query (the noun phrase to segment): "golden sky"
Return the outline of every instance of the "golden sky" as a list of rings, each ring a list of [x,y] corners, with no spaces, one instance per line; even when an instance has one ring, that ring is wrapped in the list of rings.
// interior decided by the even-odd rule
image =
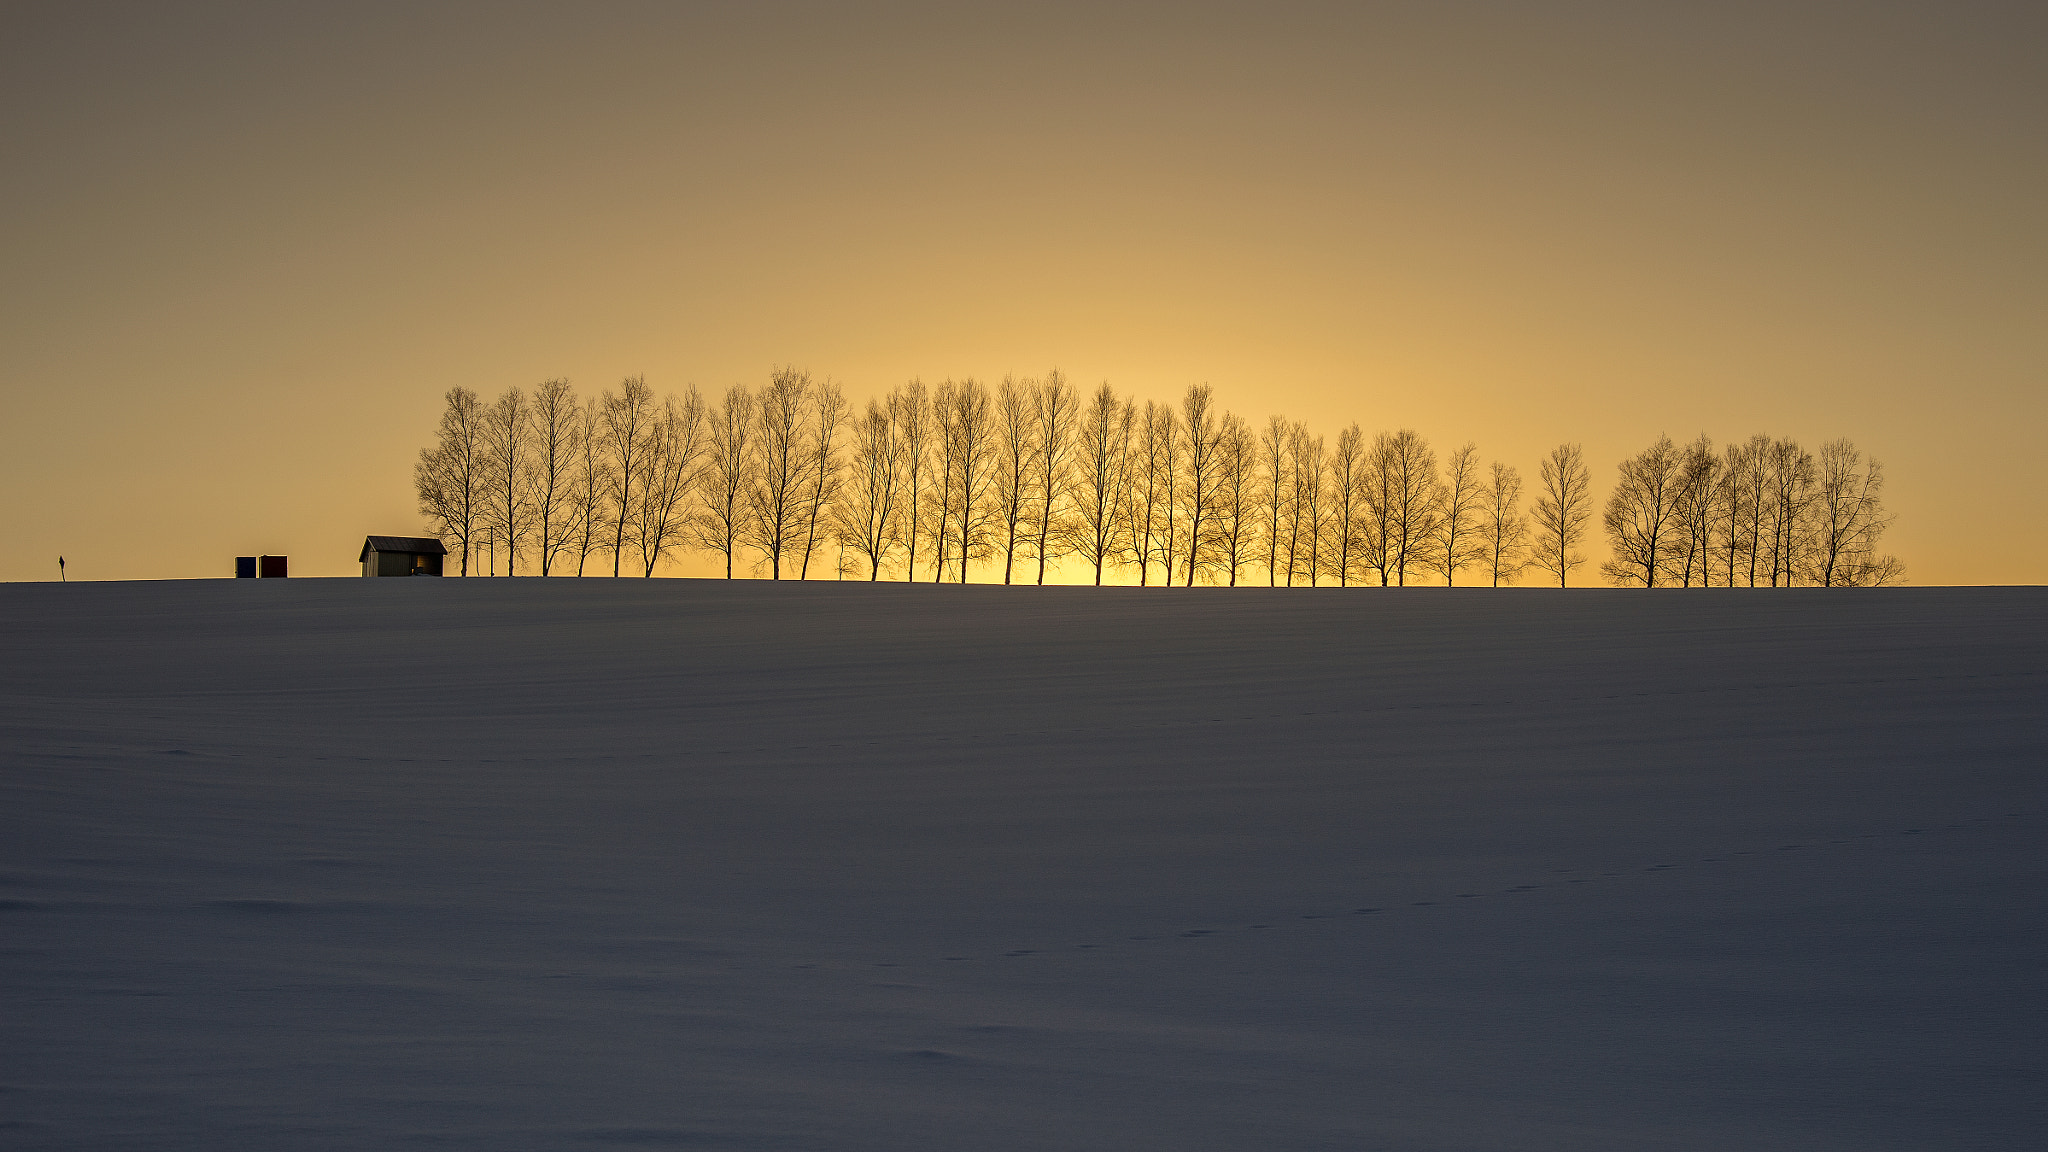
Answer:
[[[1165,400],[1204,380],[1232,411],[1305,419],[1318,430],[1416,428],[1444,449],[1468,440],[1525,472],[1557,441],[1583,441],[1603,500],[1617,462],[1660,435],[1851,437],[1887,464],[1897,525],[1887,540],[1917,584],[2038,582],[2048,558],[2042,438],[2048,418],[2048,18],[2040,5],[1031,5],[345,5],[0,7],[0,401],[7,538],[0,579],[101,578],[224,576],[236,554],[287,553],[295,575],[351,573],[363,534],[418,532],[410,468],[451,385],[487,393],[565,375],[588,393],[642,372],[657,391],[761,381],[783,362],[841,379],[860,398],[907,379],[1045,371]]]

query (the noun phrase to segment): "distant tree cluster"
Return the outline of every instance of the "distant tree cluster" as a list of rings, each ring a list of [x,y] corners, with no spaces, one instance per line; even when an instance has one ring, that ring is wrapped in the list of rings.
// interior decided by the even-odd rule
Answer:
[[[1258,427],[1216,405],[1208,385],[1191,386],[1176,405],[1119,396],[1106,382],[1084,396],[1057,369],[1038,379],[912,381],[852,411],[838,383],[779,368],[759,390],[736,384],[713,404],[693,389],[659,399],[638,376],[585,401],[562,379],[486,401],[463,387],[448,391],[438,435],[414,469],[420,506],[469,575],[480,569],[583,575],[592,562],[650,577],[667,556],[688,548],[720,558],[727,578],[742,570],[804,580],[820,567],[842,577],[946,581],[1044,581],[1052,563],[1081,563],[1099,585],[1111,574],[1150,584],[1383,585],[1472,579],[1499,587],[1533,568],[1566,585],[1596,511],[1580,446],[1564,443],[1542,459],[1528,510],[1519,471],[1464,444],[1443,458],[1412,429],[1368,436],[1354,423],[1330,440],[1278,415]],[[1875,547],[1889,520],[1881,502],[1882,470],[1845,440],[1825,444],[1817,460],[1790,442],[1760,437],[1716,455],[1704,437],[1681,450],[1667,438],[1624,463],[1603,520],[1614,556],[1601,569],[1617,585],[1868,585],[1896,581],[1901,567]]]
[[[1667,436],[1623,463],[1602,520],[1613,552],[1601,570],[1614,584],[1626,586],[1872,586],[1897,582],[1904,572],[1896,557],[1879,552],[1879,538],[1892,521],[1882,502],[1883,469],[1846,439],[1828,441],[1816,456],[1790,440],[1759,435],[1717,453],[1705,435],[1681,449]]]

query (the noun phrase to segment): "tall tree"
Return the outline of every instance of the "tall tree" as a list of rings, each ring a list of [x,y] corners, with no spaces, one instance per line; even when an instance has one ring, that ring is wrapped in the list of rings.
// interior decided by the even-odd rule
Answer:
[[[1279,585],[1279,562],[1283,537],[1283,523],[1289,516],[1293,482],[1287,471],[1287,451],[1289,423],[1282,415],[1272,415],[1259,435],[1258,448],[1262,487],[1261,528],[1270,587]]]
[[[1403,429],[1390,436],[1382,434],[1386,442],[1373,455],[1373,460],[1386,471],[1381,485],[1386,493],[1388,532],[1387,547],[1396,585],[1404,587],[1407,570],[1422,563],[1436,530],[1438,507],[1437,457],[1426,440],[1413,430]]]
[[[1225,413],[1220,423],[1216,459],[1215,513],[1211,521],[1209,554],[1213,564],[1227,573],[1227,585],[1235,587],[1241,570],[1251,559],[1250,551],[1258,521],[1259,450],[1248,422],[1236,414]]]
[[[1667,435],[1618,466],[1619,478],[1607,504],[1603,519],[1613,556],[1602,565],[1602,573],[1616,584],[1655,588],[1661,578],[1668,579],[1673,562],[1674,536],[1679,536],[1676,515],[1680,483],[1680,452]]]
[[[650,421],[642,454],[635,536],[643,566],[643,577],[649,577],[666,556],[685,542],[689,534],[692,494],[697,488],[706,430],[704,403],[695,385],[689,386],[680,400],[668,396]]]
[[[485,501],[484,422],[483,408],[473,390],[455,386],[446,393],[434,447],[422,450],[415,468],[415,485],[421,514],[429,520],[444,541],[455,545],[460,557],[460,573],[467,577]]]
[[[1161,419],[1158,429],[1158,474],[1155,491],[1159,503],[1156,523],[1156,557],[1163,567],[1162,586],[1171,587],[1174,581],[1175,566],[1185,534],[1186,518],[1182,511],[1184,483],[1182,467],[1186,446],[1179,415],[1171,403],[1162,403],[1158,409]]]
[[[891,410],[901,402],[900,393],[891,393],[888,406],[871,399],[864,413],[852,421],[850,475],[843,498],[834,505],[835,535],[868,561],[871,581],[875,581],[898,541],[898,513],[905,504],[901,496],[903,453],[899,422]]]
[[[1131,473],[1132,438],[1137,412],[1130,401],[1120,401],[1106,380],[1094,393],[1077,426],[1077,463],[1071,518],[1063,521],[1067,550],[1076,553],[1093,568],[1095,585],[1101,585],[1105,566],[1114,562],[1123,550],[1120,543]]]
[[[1289,439],[1290,471],[1295,483],[1292,501],[1292,519],[1290,523],[1289,586],[1297,576],[1305,577],[1310,587],[1314,587],[1322,567],[1322,542],[1325,532],[1325,478],[1323,472],[1325,441],[1321,436],[1310,436],[1306,424],[1297,422],[1291,430]]]
[[[726,580],[733,579],[736,554],[749,537],[754,453],[755,402],[753,393],[743,384],[730,385],[721,406],[707,416],[708,430],[706,460],[699,474],[699,506],[689,534],[693,545],[723,556]]]
[[[1756,461],[1752,445],[1748,443],[1731,443],[1724,449],[1721,466],[1722,480],[1717,489],[1721,506],[1716,514],[1723,527],[1717,548],[1724,586],[1734,588],[1745,567],[1753,570],[1756,539],[1754,534],[1753,497],[1755,490],[1750,481]]]
[[[1542,487],[1533,509],[1537,533],[1530,557],[1534,566],[1557,577],[1560,588],[1566,586],[1570,571],[1584,563],[1585,557],[1577,551],[1592,513],[1590,475],[1585,465],[1581,445],[1564,442],[1543,459],[1538,474]]]
[[[1443,477],[1439,485],[1435,529],[1427,564],[1444,577],[1446,586],[1453,586],[1457,572],[1484,558],[1485,493],[1475,444],[1467,443],[1451,453],[1445,462]]]
[[[1884,482],[1882,465],[1873,458],[1865,465],[1861,451],[1847,438],[1825,442],[1820,449],[1813,507],[1813,579],[1825,587],[1858,587],[1895,583],[1904,573],[1896,557],[1877,552],[1880,537],[1893,521],[1881,499]]]
[[[915,580],[917,547],[920,540],[926,489],[929,485],[932,426],[928,391],[919,378],[913,380],[891,392],[889,408],[901,448],[903,476],[902,495],[904,505],[899,515],[903,542],[907,550],[905,579]]]
[[[1003,584],[1010,585],[1019,544],[1028,544],[1034,533],[1032,501],[1037,463],[1036,426],[1033,398],[1038,383],[1005,375],[994,394],[994,437],[991,454],[995,517],[1003,538]]]
[[[959,485],[953,505],[959,558],[959,583],[967,583],[969,563],[986,555],[995,511],[988,497],[993,479],[996,427],[990,391],[971,377],[963,380],[954,394],[955,416],[952,429],[958,440],[954,454],[955,472]]]
[[[1522,482],[1516,468],[1496,460],[1490,467],[1490,477],[1482,492],[1481,538],[1484,549],[1483,560],[1487,567],[1493,588],[1515,579],[1526,565],[1527,519],[1519,510]]]
[[[750,489],[747,525],[747,543],[761,553],[774,579],[779,581],[784,560],[802,547],[806,508],[806,481],[811,460],[807,443],[807,416],[811,403],[812,379],[809,373],[792,368],[776,368],[761,393],[755,408],[756,469]]]
[[[605,515],[605,501],[613,486],[605,443],[600,399],[594,397],[579,406],[574,461],[574,476],[570,504],[571,526],[567,544],[577,554],[576,575],[582,577],[590,554],[601,549]]]
[[[1396,540],[1397,484],[1400,471],[1395,459],[1397,450],[1394,437],[1380,432],[1363,452],[1363,509],[1359,531],[1360,564],[1378,575],[1380,587],[1392,586]]]
[[[1681,587],[1691,587],[1696,578],[1701,587],[1709,586],[1711,562],[1723,527],[1719,515],[1723,504],[1719,490],[1724,486],[1720,459],[1708,437],[1703,434],[1681,450],[1678,469],[1678,486],[1674,518],[1680,534],[1671,566]]]
[[[531,472],[531,415],[523,390],[512,386],[484,412],[485,461],[490,492],[487,520],[493,542],[505,545],[508,577],[515,575],[519,548],[532,529],[529,521]]]
[[[1790,438],[1771,441],[1765,451],[1768,488],[1765,512],[1766,520],[1767,560],[1771,586],[1793,586],[1808,558],[1810,521],[1809,516],[1814,486],[1814,458]]]
[[[540,572],[543,577],[550,575],[556,556],[567,548],[574,530],[575,486],[579,450],[578,439],[582,430],[581,409],[570,383],[563,378],[548,379],[536,388],[532,402],[533,424],[535,437],[532,500],[537,533]]]
[[[804,505],[805,528],[798,579],[806,579],[812,555],[822,543],[821,530],[829,526],[827,511],[838,493],[842,480],[839,452],[839,434],[845,421],[846,405],[841,384],[828,379],[818,385],[814,393]]]
[[[1185,506],[1186,560],[1185,586],[1192,587],[1197,574],[1210,564],[1204,545],[1212,540],[1215,491],[1217,483],[1220,422],[1214,409],[1212,388],[1207,383],[1189,386],[1183,398],[1179,423],[1184,445],[1182,500]]]
[[[1037,447],[1035,479],[1038,536],[1034,552],[1038,562],[1037,583],[1043,586],[1049,559],[1068,538],[1062,527],[1072,483],[1070,456],[1074,446],[1077,395],[1062,372],[1055,366],[1032,393]]]
[[[619,395],[606,391],[602,396],[601,408],[608,459],[607,474],[614,484],[609,496],[613,529],[611,546],[614,578],[620,575],[621,561],[636,507],[635,489],[642,471],[642,460],[648,428],[654,413],[653,394],[640,375],[624,379]]]
[[[1170,503],[1172,450],[1176,422],[1171,408],[1148,400],[1138,416],[1126,526],[1131,541],[1130,558],[1139,568],[1139,586],[1149,585],[1149,564],[1170,547],[1170,532],[1166,525],[1164,506]],[[1162,547],[1162,534],[1166,534],[1168,542]]]
[[[1365,506],[1367,453],[1362,431],[1354,422],[1340,433],[1327,461],[1330,516],[1330,529],[1326,546],[1327,569],[1344,587],[1360,561],[1360,531]]]
[[[960,386],[949,378],[933,388],[930,408],[933,443],[933,480],[926,498],[927,533],[933,552],[933,583],[943,582],[946,573],[955,494],[957,489],[958,455],[961,439],[955,426],[959,418],[958,394]]]

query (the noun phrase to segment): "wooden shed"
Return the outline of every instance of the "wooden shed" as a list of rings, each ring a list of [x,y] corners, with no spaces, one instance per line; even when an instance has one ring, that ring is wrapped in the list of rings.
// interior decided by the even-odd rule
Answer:
[[[439,539],[367,535],[360,556],[363,577],[409,576],[420,575],[441,576],[447,550]]]

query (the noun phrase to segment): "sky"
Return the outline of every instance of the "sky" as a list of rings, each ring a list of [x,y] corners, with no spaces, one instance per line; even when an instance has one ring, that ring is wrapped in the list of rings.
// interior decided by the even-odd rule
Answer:
[[[2048,9],[2023,4],[750,5],[54,5],[0,3],[0,386],[6,538],[0,580],[109,579],[229,576],[234,555],[289,554],[295,576],[353,573],[362,535],[422,533],[410,472],[451,386],[487,394],[565,376],[587,395],[641,373],[658,392],[759,383],[783,363],[835,378],[860,400],[909,379],[1045,373],[1166,401],[1198,382],[1255,424],[1278,412],[1319,430],[1416,428],[1443,451],[1468,441],[1529,475],[1555,443],[1582,442],[1602,501],[1618,463],[1660,436],[1850,438],[1887,465],[1895,551],[1915,584],[2038,583],[2048,557],[2041,442],[2048,402]]]

